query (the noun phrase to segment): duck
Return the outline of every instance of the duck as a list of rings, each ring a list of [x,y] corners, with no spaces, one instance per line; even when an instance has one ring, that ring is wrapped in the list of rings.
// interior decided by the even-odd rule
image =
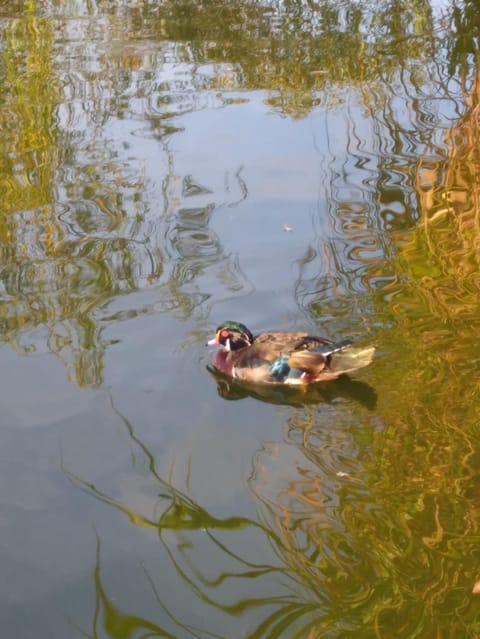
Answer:
[[[351,341],[347,339],[335,342],[326,338],[311,335],[306,332],[264,332],[255,336],[244,324],[234,321],[225,321],[216,328],[214,337],[207,342],[207,346],[220,346],[211,364],[215,370],[230,378],[253,384],[292,385],[300,386],[335,379],[341,375],[351,373],[370,364],[374,356],[375,346],[354,347]]]

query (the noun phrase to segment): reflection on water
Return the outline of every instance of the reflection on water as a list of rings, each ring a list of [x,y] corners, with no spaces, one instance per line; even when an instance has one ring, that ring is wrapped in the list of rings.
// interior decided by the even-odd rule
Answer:
[[[441,627],[439,611],[448,606],[463,610],[454,627],[460,637],[477,614],[465,595],[478,567],[469,566],[464,575],[457,572],[458,553],[475,556],[478,537],[468,520],[459,525],[467,504],[459,502],[451,516],[440,523],[441,500],[434,486],[435,474],[433,466],[432,484],[423,501],[407,505],[402,496],[405,486],[387,494],[385,477],[380,476],[373,424],[329,431],[323,408],[294,414],[285,424],[283,441],[264,442],[254,457],[249,484],[258,509],[258,520],[245,517],[218,518],[159,474],[153,455],[135,433],[132,424],[117,412],[133,444],[132,471],[139,465],[138,455],[144,456],[157,491],[156,518],[145,517],[127,503],[110,497],[95,486],[67,473],[82,490],[123,513],[134,526],[155,530],[161,548],[174,566],[177,578],[184,585],[183,600],[195,611],[196,600],[209,610],[202,614],[202,626],[190,624],[195,615],[184,613],[180,619],[165,604],[166,590],[160,579],[146,566],[143,573],[157,603],[159,624],[155,619],[146,619],[122,610],[112,602],[101,576],[101,548],[107,540],[98,540],[94,585],[96,600],[92,636],[122,637],[128,631],[147,629],[161,636],[175,636],[181,628],[187,636],[210,637],[217,623],[216,616],[241,617],[246,636],[259,639],[265,637],[320,637],[325,636],[370,637],[373,627],[380,633],[396,627],[402,636],[435,636]],[[261,536],[269,543],[259,563],[252,541],[262,545]],[[430,581],[432,570],[437,582],[429,586],[426,610],[424,597],[418,596]],[[434,529],[427,511],[430,499],[434,506]],[[245,547],[241,537],[250,531],[250,544]],[[447,587],[446,575],[453,580],[453,586]],[[217,636],[232,636],[224,631]]]
[[[478,10],[474,2],[238,2],[77,1],[0,3],[0,195],[0,326],[3,424],[0,433],[1,560],[14,580],[4,587],[0,626],[6,635],[23,636],[27,616],[39,639],[65,637],[59,616],[68,598],[73,626],[88,636],[305,637],[479,637],[480,619],[469,593],[479,577],[478,332],[480,283]],[[307,389],[248,388],[205,372],[204,335],[226,317],[246,317],[261,330],[316,329],[334,339],[351,336],[378,343],[379,356],[365,372]],[[98,535],[94,582],[67,542],[74,538],[79,557],[92,556],[92,521]],[[122,403],[122,411],[103,406],[105,384]],[[60,449],[68,458],[69,485],[57,465]],[[97,599],[90,630],[85,625],[92,591]]]
[[[284,115],[302,118],[328,98],[332,103],[320,127],[312,126],[312,140],[320,158],[322,197],[328,203],[315,222],[320,225],[300,259],[295,298],[310,319],[343,323],[355,313],[359,331],[372,332],[377,318],[371,292],[397,285],[399,277],[390,232],[415,221],[414,193],[408,180],[410,160],[429,145],[445,156],[444,145],[429,125],[434,117],[440,132],[457,103],[430,105],[449,53],[434,39],[432,52],[423,41],[435,29],[428,3],[412,5],[406,14],[396,6],[388,11],[348,3],[291,8],[269,4],[193,3],[145,3],[123,10],[98,4],[96,20],[85,20],[93,6],[76,1],[67,9],[39,7],[2,24],[6,108],[0,112],[6,153],[0,179],[4,187],[2,260],[4,340],[26,353],[45,346],[69,366],[72,378],[83,385],[99,386],[103,379],[103,357],[109,341],[101,336],[106,322],[151,312],[178,312],[179,316],[206,319],[213,305],[210,280],[218,282],[217,300],[246,295],[253,289],[238,260],[238,252],[225,249],[210,225],[214,213],[247,200],[252,175],[241,174],[237,165],[233,181],[224,169],[222,188],[203,179],[206,150],[197,144],[198,161],[183,170],[179,165],[175,139],[191,127],[186,114],[235,107],[253,97],[232,90],[263,90],[264,103]],[[154,286],[158,293],[153,304],[110,314],[108,305],[118,297]],[[28,335],[37,326],[46,326],[48,338],[40,345]],[[415,102],[408,92],[419,84],[423,93]],[[452,77],[447,88],[455,96],[459,88]],[[260,238],[267,244],[272,233],[264,232]],[[342,132],[333,137],[327,130]]]
[[[375,391],[369,384],[356,380],[344,375],[335,380],[297,387],[277,385],[260,385],[240,383],[223,375],[214,368],[209,366],[208,370],[216,382],[218,394],[223,398],[229,400],[237,400],[252,397],[258,400],[274,404],[281,404],[301,407],[309,404],[316,405],[325,402],[331,403],[340,398],[352,399],[372,411],[376,406],[377,396]]]

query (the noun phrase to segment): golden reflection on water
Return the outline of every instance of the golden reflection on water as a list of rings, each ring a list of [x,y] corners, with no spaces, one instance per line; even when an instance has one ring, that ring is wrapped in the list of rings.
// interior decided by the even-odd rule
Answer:
[[[5,49],[3,53],[5,64],[5,75],[3,79],[2,107],[0,111],[0,128],[2,132],[2,153],[0,161],[0,191],[2,195],[2,217],[18,211],[35,207],[47,207],[51,201],[54,180],[59,161],[56,146],[58,135],[55,114],[61,97],[57,79],[53,70],[53,57],[54,35],[51,20],[35,16],[32,12],[23,19],[13,19],[5,30]],[[0,228],[0,240],[11,245],[15,244],[15,230],[7,227],[3,219]],[[48,218],[44,218],[45,240],[48,244]]]
[[[280,637],[321,637],[339,634],[343,637],[387,636],[393,627],[403,636],[435,636],[442,631],[442,611],[451,610],[456,615],[449,625],[461,637],[474,624],[478,614],[468,595],[478,573],[476,562],[480,530],[475,507],[480,480],[478,454],[468,433],[430,418],[428,428],[437,427],[437,434],[419,428],[417,413],[411,423],[382,425],[377,414],[365,408],[357,414],[358,422],[352,425],[350,402],[321,404],[296,411],[285,421],[282,440],[265,442],[254,457],[249,485],[257,506],[258,518],[216,517],[190,496],[188,473],[185,492],[175,488],[170,478],[163,478],[150,451],[136,434],[133,425],[114,408],[132,443],[132,467],[141,468],[143,456],[155,485],[155,516],[142,514],[123,500],[111,497],[84,480],[65,472],[80,489],[123,513],[131,524],[157,532],[159,543],[183,585],[185,601],[199,599],[210,611],[206,619],[218,613],[241,617],[251,639],[271,637],[274,632]],[[169,611],[163,599],[161,582],[146,569],[144,574],[160,607],[170,619],[167,627],[125,612],[111,604],[101,577],[101,547],[106,541],[99,542],[95,575],[96,607],[93,636],[102,629],[112,639],[123,636],[127,628],[148,629],[168,636],[172,624],[202,638],[211,634],[208,622],[193,628]],[[271,549],[259,563],[252,545],[245,549],[240,539],[246,532],[266,541]],[[263,596],[256,596],[257,581]]]
[[[434,160],[420,159],[417,177],[417,188],[421,210],[421,228],[416,235],[416,255],[412,255],[414,247],[404,246],[406,266],[417,274],[426,304],[430,312],[444,321],[479,321],[480,271],[480,180],[478,150],[480,141],[478,126],[480,103],[480,79],[477,72],[474,85],[466,98],[470,105],[457,124],[446,134],[446,142],[449,152],[445,158]]]

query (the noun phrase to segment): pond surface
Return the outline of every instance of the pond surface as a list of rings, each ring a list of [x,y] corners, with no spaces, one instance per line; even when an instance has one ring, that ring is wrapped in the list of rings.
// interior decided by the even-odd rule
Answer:
[[[479,298],[480,293],[479,20],[474,2],[362,2],[34,1],[0,2],[0,336],[1,405],[0,452],[0,625],[3,636],[27,639],[161,637],[189,638],[479,638],[480,601],[473,590],[480,577]],[[206,368],[214,354],[203,345],[225,318],[245,322],[253,332],[293,329],[377,346],[375,362],[352,377],[321,384],[304,393],[248,391],[214,379]]]

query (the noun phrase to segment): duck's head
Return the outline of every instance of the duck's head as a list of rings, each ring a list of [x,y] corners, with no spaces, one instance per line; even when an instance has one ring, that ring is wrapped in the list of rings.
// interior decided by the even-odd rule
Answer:
[[[221,345],[228,351],[233,351],[253,344],[254,338],[252,334],[246,326],[238,322],[224,321],[216,330],[215,337],[207,342],[207,346],[217,345]]]

